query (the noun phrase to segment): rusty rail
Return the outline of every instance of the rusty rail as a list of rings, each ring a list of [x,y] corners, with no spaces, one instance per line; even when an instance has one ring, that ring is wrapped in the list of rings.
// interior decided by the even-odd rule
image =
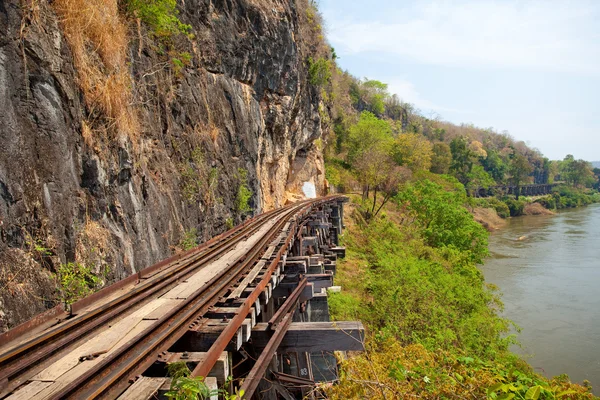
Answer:
[[[250,399],[258,386],[270,363],[286,333],[293,319],[293,311],[289,311],[282,319],[275,330],[273,335],[257,360],[255,364],[241,386],[240,390],[245,398]]]
[[[286,314],[294,308],[304,289],[308,285],[308,280],[304,276],[300,281],[298,285],[294,290],[288,297],[284,303],[277,311],[268,322],[268,325],[272,328],[277,326],[284,316]]]
[[[254,218],[251,223],[246,224],[237,229],[233,229],[220,246],[210,247],[216,242],[208,242],[204,245],[196,248],[197,256],[191,258],[189,262],[166,270],[154,278],[147,281],[123,295],[95,309],[69,320],[39,335],[0,354],[0,396],[2,396],[22,383],[42,367],[42,363],[46,362],[62,350],[69,349],[80,343],[79,339],[101,328],[104,324],[130,310],[136,305],[141,303],[153,294],[165,290],[234,246],[251,232],[260,228],[266,219],[286,210],[280,209]],[[122,281],[115,284],[116,289],[122,287]],[[165,263],[158,263],[162,268]],[[105,296],[113,292],[105,292]]]
[[[272,276],[283,256],[287,251],[292,242],[297,230],[296,221],[294,221],[294,225],[291,229],[284,243],[279,250],[276,257],[272,261],[260,282],[248,297],[244,301],[240,307],[238,313],[232,318],[230,322],[210,348],[207,353],[204,361],[196,366],[192,372],[192,376],[207,376],[223,351],[242,325],[252,306],[267,286]],[[299,214],[306,214],[308,208],[312,208],[315,204],[320,204],[322,202],[310,204],[302,209]]]
[[[259,240],[246,257],[222,271],[183,302],[181,306],[173,309],[117,351],[104,359],[89,370],[52,395],[53,399],[72,398],[112,398],[117,396],[129,385],[131,378],[142,373],[157,359],[159,354],[169,348],[215,304],[223,299],[233,286],[240,283],[271,242],[276,239],[287,223],[291,223],[286,237],[259,283],[209,350],[204,361],[193,370],[194,376],[207,376],[220,355],[244,321],[251,307],[266,288],[280,261],[284,258],[311,210],[340,196],[330,196],[324,199],[301,202],[260,215],[192,250],[154,265],[139,272],[136,278],[129,278],[128,282],[138,282],[142,278],[146,280],[125,294],[98,307],[85,312],[39,335],[0,354],[0,397],[14,389],[69,350],[82,343],[85,338],[101,329],[113,319],[119,317],[136,306],[150,300],[152,296],[168,290],[179,282],[256,232],[271,218],[279,218],[270,231]],[[293,316],[292,310],[307,283],[305,278],[269,322],[276,331],[265,354],[276,350]],[[104,291],[78,303],[75,309],[80,311],[123,287],[122,281]],[[264,373],[263,365],[256,362],[254,374]],[[255,388],[252,380],[248,380],[247,389],[250,394]]]
[[[274,240],[293,215],[304,214],[313,207],[313,203],[302,203],[284,208],[285,212],[267,235],[260,239],[240,265],[233,265],[213,278],[208,284],[198,290],[184,304],[183,308],[174,309],[119,350],[99,363],[58,392],[53,395],[53,399],[78,398],[113,398],[122,392],[128,385],[131,378],[147,369],[158,357],[159,353],[168,350],[188,329],[190,325],[204,314],[226,294],[234,284],[240,281],[262,254],[266,246]],[[281,248],[268,274],[263,278],[264,288],[292,237],[293,229],[291,229],[287,241]],[[248,313],[239,312],[227,327],[233,327],[239,321],[233,333],[237,332]],[[223,334],[211,349],[227,345],[233,335],[225,341],[227,335]],[[202,364],[212,367],[223,350],[221,349],[214,360],[210,360],[211,354],[210,350]],[[259,293],[255,289],[256,297]]]

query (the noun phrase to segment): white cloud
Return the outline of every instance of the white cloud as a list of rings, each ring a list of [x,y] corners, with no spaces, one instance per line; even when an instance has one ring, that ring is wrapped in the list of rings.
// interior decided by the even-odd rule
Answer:
[[[395,17],[381,20],[328,19],[329,38],[340,54],[355,54],[369,51],[395,54],[421,63],[452,66],[530,68],[597,75],[600,62],[600,33],[596,20],[600,13],[596,4],[584,1],[575,2],[553,1],[505,1],[477,0],[473,1],[446,1],[418,2],[411,9],[394,7],[390,11]]]
[[[414,84],[406,80],[393,78],[385,80],[388,84],[388,91],[392,94],[397,94],[399,98],[405,102],[411,103],[421,110],[426,112],[431,111],[440,112],[449,112],[466,113],[468,111],[451,108],[441,105],[435,103],[422,97],[421,93],[417,89]]]

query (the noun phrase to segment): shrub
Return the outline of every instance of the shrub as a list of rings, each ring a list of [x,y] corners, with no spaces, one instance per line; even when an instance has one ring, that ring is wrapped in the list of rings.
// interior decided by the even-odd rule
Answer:
[[[129,11],[139,18],[151,28],[156,36],[162,38],[167,38],[180,33],[186,34],[191,30],[191,26],[183,23],[179,20],[176,0],[127,0],[127,4]]]
[[[473,262],[481,262],[487,254],[487,233],[481,225],[474,221],[473,217],[462,205],[467,201],[463,193],[446,191],[442,186],[428,180],[420,180],[409,186],[396,196],[396,201],[412,213],[416,220],[422,228],[422,233],[428,244],[433,247],[451,247],[468,255]]]
[[[331,78],[332,74],[331,70],[332,66],[330,61],[324,58],[320,58],[314,61],[312,57],[308,59],[309,69],[309,81],[312,85],[319,86],[323,86],[327,84]]]
[[[507,205],[510,212],[510,216],[520,216],[524,214],[524,207],[526,203],[526,201],[522,200],[518,200],[508,197],[502,199],[506,204]]]
[[[238,178],[238,188],[236,197],[235,201],[236,211],[242,214],[246,213],[251,211],[252,209],[249,203],[253,194],[248,185],[248,171],[239,167],[237,176]]]
[[[556,205],[556,199],[554,196],[550,195],[539,199],[535,201],[540,204],[547,209],[552,210],[557,208]]]
[[[185,232],[179,244],[179,247],[184,250],[189,250],[197,246],[198,244],[197,239],[198,241],[198,233],[196,228],[191,228]]]
[[[102,285],[102,280],[92,272],[90,268],[82,264],[70,262],[66,264],[61,264],[58,268],[56,274],[62,294],[63,300],[65,303],[70,304],[92,293]]]

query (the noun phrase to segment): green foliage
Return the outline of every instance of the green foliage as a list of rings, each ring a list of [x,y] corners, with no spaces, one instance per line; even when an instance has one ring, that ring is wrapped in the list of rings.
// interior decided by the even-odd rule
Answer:
[[[252,211],[252,209],[250,205],[250,201],[253,194],[248,185],[248,171],[239,167],[237,176],[238,178],[238,188],[236,196],[235,204],[237,212],[243,214]]]
[[[211,206],[216,200],[215,196],[219,178],[219,172],[218,168],[213,168],[209,167],[205,160],[202,150],[198,147],[193,150],[190,155],[190,160],[186,163],[182,164],[180,168],[183,187],[182,188],[182,193],[184,197],[189,204],[194,204],[202,201],[207,206]]]
[[[191,228],[185,232],[178,246],[184,250],[189,250],[197,246],[198,244],[198,233],[196,228]]]
[[[449,145],[442,142],[438,142],[433,145],[432,149],[432,153],[431,166],[430,171],[439,174],[447,174],[449,171],[450,165],[452,161],[452,154]]]
[[[174,71],[176,75],[180,75],[183,70],[185,67],[190,65],[192,57],[190,53],[186,52],[182,52],[182,53],[177,54],[177,57],[173,57],[171,58],[171,62],[173,66]]]
[[[522,183],[525,182],[529,175],[533,170],[533,168],[526,157],[520,154],[516,153],[513,157],[510,162],[508,172],[509,170],[510,180],[512,184],[519,188]],[[519,190],[517,190],[516,198],[518,201],[519,195]]]
[[[468,256],[470,261],[480,263],[487,254],[487,233],[481,225],[474,221],[471,215],[462,205],[467,201],[463,193],[446,191],[439,185],[428,180],[420,180],[409,186],[396,197],[397,202],[402,205],[414,215],[415,220],[422,228],[422,232],[429,245],[435,247],[446,247],[457,250]]]
[[[551,209],[553,204],[556,209],[572,208],[600,202],[600,194],[597,192],[592,190],[586,191],[572,187],[562,185],[557,188],[555,188],[550,198],[546,197],[539,200],[539,202],[547,208]]]
[[[559,170],[561,178],[569,184],[575,186],[590,187],[596,183],[597,179],[593,171],[591,163],[583,160],[575,160],[572,155],[567,155],[563,161],[559,165]]]
[[[467,189],[471,195],[477,188],[488,188],[496,183],[493,178],[489,175],[481,165],[475,164],[467,175],[468,184],[467,185]]]
[[[530,367],[508,351],[515,338],[506,335],[512,324],[498,315],[502,306],[491,285],[486,285],[470,254],[473,250],[459,250],[453,246],[432,247],[424,224],[415,222],[428,220],[429,210],[419,206],[416,213],[408,210],[408,201],[421,202],[420,196],[428,197],[424,202],[447,202],[460,210],[465,196],[459,190],[454,201],[439,194],[441,186],[429,182],[420,187],[406,189],[412,191],[400,212],[388,207],[385,215],[365,224],[354,214],[343,240],[347,250],[346,258],[338,263],[336,282],[344,287],[344,291],[330,295],[329,304],[332,317],[336,320],[360,319],[367,327],[366,352],[343,360],[339,384],[324,387],[328,399],[428,398],[432,399],[497,398],[513,393],[517,399],[534,398],[538,392],[540,399],[557,399],[594,398],[587,388],[569,383],[567,378],[549,380],[535,374]],[[456,182],[448,182],[450,188]]]
[[[332,68],[331,61],[325,58],[320,58],[315,61],[312,57],[308,59],[309,71],[309,82],[313,85],[320,87],[324,86],[328,84],[331,78],[332,74]]]
[[[185,400],[208,399],[212,396],[220,395],[220,390],[210,390],[204,382],[204,377],[190,377],[191,372],[185,362],[176,362],[168,365],[168,373],[172,378],[170,390],[164,394],[168,398],[176,400]]]
[[[244,395],[243,390],[232,395],[225,390],[221,389],[210,390],[204,382],[204,377],[190,377],[191,372],[186,363],[182,361],[168,364],[167,369],[168,375],[172,378],[170,390],[164,394],[168,398],[176,400],[204,400],[216,396],[225,400],[242,400]],[[231,378],[228,378],[228,384]]]
[[[88,295],[92,294],[95,290],[99,289],[103,282],[103,280],[92,272],[91,268],[79,263],[70,263],[59,265],[56,274],[62,294],[63,301],[68,304],[70,304]],[[107,274],[108,270],[103,272]]]
[[[230,217],[225,220],[226,229],[229,230],[233,228],[234,227],[234,223],[233,218]]]
[[[452,157],[450,168],[451,173],[465,186],[469,183],[469,175],[472,169],[475,155],[469,148],[468,143],[468,139],[464,137],[457,137],[451,141],[450,146]]]
[[[491,197],[487,198],[482,198],[476,199],[475,204],[480,207],[487,208],[493,208],[496,212],[501,218],[506,218],[510,217],[510,210],[507,203],[495,197]]]
[[[191,30],[191,26],[183,23],[179,20],[176,0],[126,0],[129,11],[139,18],[151,28],[156,36],[160,38],[169,38],[178,34],[187,34]]]
[[[351,165],[358,156],[370,149],[379,149],[384,152],[389,152],[393,144],[393,140],[391,127],[389,123],[376,117],[375,115],[367,111],[363,111],[360,115],[359,121],[349,128],[348,160]]]
[[[481,163],[484,168],[496,182],[501,183],[503,182],[507,170],[507,166],[499,155],[497,151],[493,150],[487,150],[487,157],[481,160]]]
[[[502,200],[507,206],[512,217],[524,215],[524,208],[527,203],[527,202],[523,200],[519,200],[508,197],[504,197]]]

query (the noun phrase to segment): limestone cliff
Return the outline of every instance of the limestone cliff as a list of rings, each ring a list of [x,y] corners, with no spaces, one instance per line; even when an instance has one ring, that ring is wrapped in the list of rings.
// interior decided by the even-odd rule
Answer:
[[[117,102],[118,96],[108,98],[112,108],[98,108],[92,95],[100,84],[91,80],[95,71],[82,69],[81,48],[102,60],[105,56],[86,40],[78,51],[73,37],[82,32],[68,31],[56,5],[45,0],[0,0],[0,332],[61,301],[53,271],[69,262],[88,266],[108,284],[174,253],[186,232],[197,232],[200,242],[247,217],[236,205],[238,190],[247,173],[247,184],[252,193],[249,203],[254,213],[283,205],[288,197],[300,195],[303,181],[311,181],[322,195],[324,172],[321,153],[314,143],[322,135],[319,90],[308,83],[307,62],[309,47],[302,43],[305,2],[298,0],[279,1],[237,0],[187,0],[179,6],[181,20],[193,28],[184,43],[170,49],[157,42],[145,26],[130,16],[114,16],[126,29],[126,46],[120,68],[105,61],[96,72],[102,74],[112,68],[126,75],[126,101]],[[165,52],[174,50],[190,55],[183,66],[173,63]],[[110,118],[126,109],[126,117]],[[115,39],[113,31],[105,41]]]

